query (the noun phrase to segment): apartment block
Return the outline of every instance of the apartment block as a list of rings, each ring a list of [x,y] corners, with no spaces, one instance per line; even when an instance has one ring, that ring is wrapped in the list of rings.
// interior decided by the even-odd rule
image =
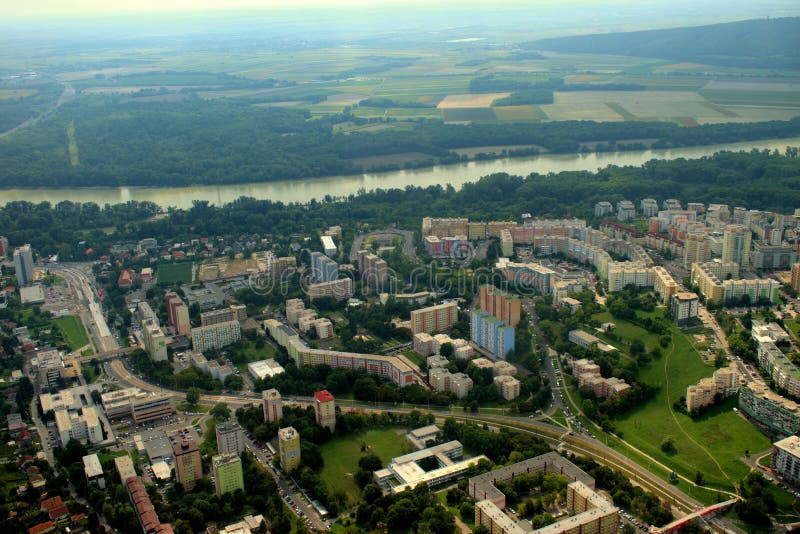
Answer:
[[[794,263],[791,268],[791,278],[790,284],[792,288],[796,291],[800,291],[800,263]]]
[[[512,364],[502,360],[494,362],[492,367],[494,376],[513,376],[517,374],[517,368]]]
[[[221,422],[216,425],[216,432],[217,450],[219,454],[232,454],[238,456],[244,452],[245,448],[244,432],[238,422],[229,420],[230,421]]]
[[[212,457],[212,472],[214,476],[215,493],[219,497],[227,493],[232,493],[237,490],[245,491],[241,459],[238,454],[230,453],[222,453]]]
[[[433,353],[440,354],[441,352],[442,345],[449,344],[453,347],[453,354],[457,359],[466,360],[470,359],[473,354],[473,349],[467,340],[456,338],[452,338],[446,334],[437,334],[432,337],[432,345]]]
[[[327,282],[311,284],[307,288],[307,295],[312,300],[325,297],[332,297],[338,301],[344,300],[353,297],[353,292],[352,279],[348,278],[343,278]]]
[[[320,238],[323,249],[325,255],[329,257],[335,257],[337,254],[337,248],[332,236],[328,235],[322,235]]]
[[[335,369],[351,369],[358,370],[388,378],[401,388],[414,382],[415,371],[419,370],[411,367],[403,360],[394,356],[389,356],[352,353],[310,348],[296,336],[281,336],[282,331],[280,327],[275,335],[270,328],[270,333],[277,342],[286,348],[289,355],[299,367],[310,365],[327,365]]]
[[[520,381],[512,376],[504,375],[495,376],[493,380],[498,392],[502,398],[509,401],[517,398],[520,394]]]
[[[474,310],[471,315],[471,338],[477,345],[486,350],[495,356],[505,359],[509,353],[514,352],[515,342],[515,329],[507,325],[502,321],[483,310]]]
[[[442,304],[411,311],[411,325],[412,333],[415,334],[422,332],[428,333],[447,330],[458,320],[458,308],[456,302],[448,302]]]
[[[377,289],[381,289],[386,286],[388,278],[388,265],[385,260],[374,254],[366,250],[362,250],[358,252],[358,262],[359,270],[362,281],[366,286]]]
[[[468,235],[469,231],[469,222],[467,218],[438,218],[424,217],[422,221],[421,235],[424,237],[429,236],[435,236],[440,238],[445,237],[452,237],[456,235]]]
[[[752,303],[762,300],[775,301],[779,285],[777,281],[770,279],[738,279],[739,267],[737,263],[712,261],[704,264],[697,263],[692,265],[691,278],[692,284],[698,286],[707,303],[724,303],[747,295]]]
[[[791,436],[773,444],[772,463],[772,469],[779,477],[795,487],[800,487],[800,437],[796,436]]]
[[[236,315],[230,307],[221,309],[204,312],[200,314],[201,324],[203,327],[232,322],[232,321],[237,320]]]
[[[742,268],[747,269],[750,265],[751,240],[752,236],[750,229],[743,224],[733,224],[726,227],[723,235],[722,262],[732,262],[736,263]],[[733,217],[736,218],[736,210]]]
[[[322,390],[314,393],[314,404],[316,421],[319,426],[326,428],[332,433],[335,431],[336,422],[335,401],[334,396],[326,390]]]
[[[672,317],[675,323],[679,325],[686,324],[698,316],[699,304],[699,299],[698,295],[692,292],[680,292],[673,295],[670,304],[670,309]]]
[[[798,255],[794,248],[790,246],[784,246],[779,243],[775,245],[756,242],[753,247],[751,255],[751,268],[770,271],[777,270],[789,270],[793,264],[798,261]]]
[[[626,221],[634,219],[636,215],[635,205],[630,201],[626,200],[622,200],[617,203],[617,219],[620,221]]]
[[[156,321],[147,318],[142,324],[142,335],[146,351],[152,360],[158,362],[163,361],[167,361],[167,354],[166,337],[163,331]]]
[[[739,409],[760,425],[768,428],[773,431],[785,436],[796,434],[800,431],[800,405],[773,392],[764,385],[752,382],[740,389],[739,398]]]
[[[299,433],[292,427],[288,427],[278,430],[278,436],[279,454],[281,467],[285,473],[290,473],[299,466],[301,458],[301,449]]]
[[[166,294],[165,298],[169,324],[174,328],[177,334],[182,335],[189,336],[191,329],[188,308],[184,302],[177,293],[170,292]]]
[[[202,469],[201,456],[197,443],[192,438],[186,438],[176,435],[172,443],[173,455],[176,474],[176,481],[181,484],[187,491],[193,489],[197,482],[203,475]]]
[[[653,217],[657,215],[659,210],[658,202],[652,198],[645,198],[640,201],[640,208],[643,217]]]
[[[18,287],[25,287],[31,285],[34,279],[33,251],[30,244],[26,244],[16,248],[13,253],[13,260],[15,268],[15,274],[17,281]]]
[[[282,398],[279,391],[273,388],[262,392],[263,405],[265,422],[270,423],[276,423],[280,421],[283,415],[282,406]]]
[[[241,327],[239,322],[235,320],[207,326],[203,326],[191,329],[191,333],[192,341],[194,350],[202,352],[209,350],[222,348],[238,341],[241,339]]]
[[[727,398],[733,395],[739,390],[740,378],[738,373],[734,367],[724,367],[716,370],[711,377],[701,379],[699,384],[687,386],[686,399],[687,411],[693,412],[714,404],[719,399]]]
[[[333,326],[330,320],[326,318],[322,318],[315,320],[313,324],[317,338],[322,340],[327,339],[334,336]]]
[[[712,244],[708,235],[704,233],[689,233],[685,238],[683,244],[683,268],[690,269],[693,263],[704,263],[711,260],[712,252]]]
[[[466,397],[472,389],[474,384],[471,378],[467,375],[463,373],[451,373],[445,368],[441,367],[429,368],[429,382],[432,388],[438,392],[450,391],[459,399]]]
[[[339,273],[338,264],[323,253],[317,252],[312,252],[310,255],[310,267],[311,271],[310,275],[312,280],[317,283],[330,282],[337,279]]]
[[[606,215],[612,214],[614,210],[613,206],[610,202],[606,201],[601,201],[594,204],[594,215],[597,217],[602,217]]]
[[[763,342],[759,343],[757,352],[760,366],[772,377],[775,387],[786,391],[788,395],[795,397],[800,397],[800,370],[773,342]]]
[[[413,335],[413,349],[415,353],[422,357],[426,357],[436,353],[433,347],[433,338],[430,334],[423,332]]]
[[[470,478],[468,482],[468,495],[479,501],[488,500],[501,510],[507,506],[505,496],[496,486],[497,482],[507,482],[521,475],[536,472],[549,472],[564,476],[571,482],[579,481],[591,489],[595,488],[595,481],[593,477],[565,458],[555,452],[550,452],[545,454],[513,464]]]
[[[519,322],[521,314],[521,302],[519,298],[502,290],[490,285],[484,285],[479,288],[479,296],[480,308],[488,313],[504,322],[509,326],[516,327]]]

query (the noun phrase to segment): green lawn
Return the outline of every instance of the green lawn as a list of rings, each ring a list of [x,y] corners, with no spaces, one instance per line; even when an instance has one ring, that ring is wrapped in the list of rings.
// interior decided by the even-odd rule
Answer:
[[[193,280],[193,263],[189,262],[183,262],[185,263],[163,264],[158,266],[157,277],[159,282],[171,284],[178,283],[191,283]]]
[[[85,346],[89,343],[89,339],[81,321],[77,316],[65,316],[54,319],[53,321],[56,326],[61,332],[64,337],[65,341],[73,351]]]
[[[551,418],[557,424],[566,428],[568,427],[565,415],[561,408],[557,408],[551,417]]]
[[[229,347],[227,350],[232,361],[235,362],[239,361],[239,357],[243,357],[245,360],[233,365],[242,373],[248,373],[247,367],[248,363],[277,357],[277,350],[270,342],[265,342],[261,349],[256,348],[255,343],[245,339],[243,339],[241,348],[235,347]],[[235,358],[234,353],[239,356]]]
[[[411,361],[419,366],[424,363],[424,359],[417,355],[414,351],[410,349],[406,349],[401,353]]]
[[[320,475],[331,492],[344,492],[347,496],[349,503],[357,503],[360,499],[360,490],[352,477],[358,469],[358,461],[362,454],[361,450],[362,444],[366,444],[370,452],[376,454],[385,465],[391,459],[404,453],[407,442],[398,428],[390,428],[385,430],[375,429],[353,436],[335,438],[321,446],[321,450],[324,461],[324,466]]]
[[[800,320],[785,320],[784,323],[787,329],[792,333],[793,333],[796,339],[800,340]]]
[[[733,483],[748,474],[750,468],[739,460],[746,450],[753,452],[765,450],[771,445],[769,439],[731,409],[736,405],[736,399],[730,399],[710,409],[696,421],[680,413],[672,413],[672,404],[685,395],[686,387],[712,374],[713,369],[703,364],[701,358],[693,348],[687,336],[673,327],[673,345],[664,351],[664,356],[640,372],[639,380],[660,388],[653,400],[629,413],[616,421],[617,430],[623,433],[625,440],[656,459],[673,468],[677,472],[692,479],[697,471],[703,472],[707,485],[733,490]],[[667,436],[674,439],[677,451],[673,456],[661,451],[660,445]]]

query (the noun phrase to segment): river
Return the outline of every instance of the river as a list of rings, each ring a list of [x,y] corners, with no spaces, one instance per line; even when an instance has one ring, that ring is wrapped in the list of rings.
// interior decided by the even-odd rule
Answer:
[[[542,174],[581,170],[592,171],[609,165],[628,166],[639,166],[652,159],[701,158],[722,150],[778,149],[782,153],[787,146],[800,146],[800,137],[673,149],[579,154],[547,154],[531,157],[499,159],[437,166],[421,169],[269,182],[217,186],[151,187],[0,189],[0,206],[12,201],[24,200],[36,203],[47,201],[55,203],[65,200],[80,202],[92,201],[101,205],[120,203],[132,200],[153,202],[163,207],[174,206],[180,208],[190,207],[193,200],[206,200],[213,204],[220,205],[244,196],[283,202],[304,202],[313,198],[321,199],[328,195],[339,197],[357,193],[360,189],[369,190],[380,188],[404,188],[409,185],[422,186],[450,184],[457,188],[468,182],[473,182],[486,175],[501,172],[523,176],[534,172]]]

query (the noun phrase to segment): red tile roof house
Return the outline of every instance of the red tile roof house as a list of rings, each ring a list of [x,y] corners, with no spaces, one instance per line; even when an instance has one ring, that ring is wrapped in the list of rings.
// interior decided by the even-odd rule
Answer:
[[[67,507],[63,502],[60,496],[56,496],[42,501],[41,506],[41,510],[47,512],[51,520],[54,521],[67,517],[69,515],[69,511]]]

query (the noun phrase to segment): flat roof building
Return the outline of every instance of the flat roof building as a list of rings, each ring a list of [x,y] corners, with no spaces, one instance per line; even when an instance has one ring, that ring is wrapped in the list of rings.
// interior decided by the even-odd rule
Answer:
[[[245,449],[244,433],[242,428],[237,421],[230,421],[221,422],[216,425],[216,431],[217,450],[219,454],[231,454],[240,455]]]
[[[263,405],[265,420],[267,423],[280,421],[283,415],[282,404],[282,399],[279,391],[273,388],[262,392]]]
[[[489,460],[484,455],[479,456],[462,461],[463,447],[459,441],[451,441],[446,443],[420,450],[392,459],[387,468],[375,471],[373,477],[376,483],[389,493],[399,493],[407,489],[412,489],[423,482],[432,487],[463,477],[472,466],[483,460]],[[435,461],[438,467],[432,469],[424,468],[419,463]]]
[[[796,487],[800,487],[800,437],[796,436],[791,436],[773,444],[772,467],[774,472],[784,480]]]
[[[432,440],[435,441],[440,430],[437,425],[430,425],[411,430],[406,436],[406,439],[419,450],[425,449],[427,446],[427,442]]]
[[[104,473],[97,454],[91,454],[82,457],[86,479],[88,483],[95,483],[101,488],[105,488],[106,484],[105,485]]]
[[[299,466],[301,457],[301,449],[299,433],[292,427],[288,427],[278,430],[278,437],[280,464],[284,472],[290,473]]]
[[[186,490],[191,490],[203,476],[201,458],[200,452],[197,444],[194,439],[176,436],[175,440],[172,445],[176,472],[176,481],[182,484]]]
[[[219,497],[227,493],[232,493],[237,490],[245,491],[244,484],[242,466],[241,460],[238,454],[231,453],[215,455],[212,459],[212,471],[214,475],[215,494]]]
[[[268,377],[274,377],[284,373],[285,369],[274,359],[267,359],[249,363],[248,364],[248,372],[255,380],[263,380]]]

